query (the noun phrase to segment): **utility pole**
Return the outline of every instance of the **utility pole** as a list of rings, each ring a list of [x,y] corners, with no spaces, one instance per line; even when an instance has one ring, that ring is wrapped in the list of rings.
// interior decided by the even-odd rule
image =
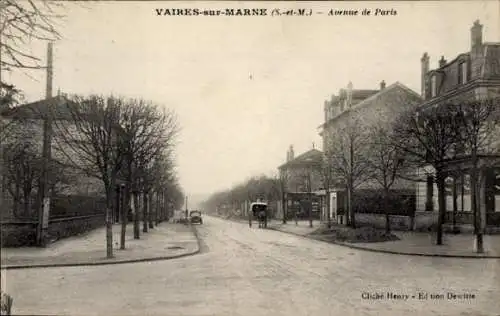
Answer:
[[[2,141],[1,143],[2,138],[1,131],[0,133],[0,210],[3,214],[4,200],[4,167],[3,148]],[[2,29],[0,29],[0,86],[0,97],[3,97],[2,72],[2,48],[1,50],[2,44]],[[4,9],[5,4],[1,3],[3,4],[0,4],[0,10]],[[1,125],[3,123],[1,122],[0,122]],[[2,119],[0,116],[0,120]]]
[[[188,218],[188,198],[186,194],[185,201],[185,217],[187,221]]]
[[[53,43],[49,41],[47,48],[47,67],[46,90],[46,100],[49,102],[45,113],[42,113],[43,121],[43,130],[42,175],[40,181],[38,196],[38,215],[37,238],[37,242],[39,246],[45,247],[48,228],[48,224],[50,207],[49,169],[51,157],[52,120],[52,104],[50,104],[50,98],[52,98],[53,65]]]

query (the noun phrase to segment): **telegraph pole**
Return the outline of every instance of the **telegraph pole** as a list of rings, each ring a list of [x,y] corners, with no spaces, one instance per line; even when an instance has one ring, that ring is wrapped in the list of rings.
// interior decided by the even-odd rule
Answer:
[[[47,58],[46,99],[48,103],[47,109],[43,109],[45,113],[41,112],[43,119],[43,132],[42,175],[40,182],[38,196],[38,215],[37,238],[38,245],[44,247],[46,246],[50,205],[49,171],[49,167],[51,158],[52,119],[52,104],[49,102],[52,97],[53,65],[53,43],[49,41],[47,48]]]
[[[4,178],[4,164],[3,153],[2,136],[0,131],[0,211],[4,212],[3,211],[3,206],[5,205],[3,200],[4,198],[4,184],[3,186]],[[0,29],[0,85],[2,85],[0,88],[0,97],[3,97],[2,72],[2,48],[1,50],[2,44],[2,29]],[[0,4],[0,10],[3,10],[4,4]],[[0,116],[0,120],[2,119]]]

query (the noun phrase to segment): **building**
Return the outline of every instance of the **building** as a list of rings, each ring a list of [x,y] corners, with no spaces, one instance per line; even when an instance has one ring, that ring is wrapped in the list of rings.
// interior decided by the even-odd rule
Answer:
[[[296,214],[297,218],[308,219],[310,210],[313,218],[318,219],[321,217],[320,211],[321,209],[321,192],[320,190],[323,186],[322,174],[321,169],[323,153],[313,147],[312,149],[295,157],[293,146],[290,146],[287,152],[286,162],[278,167],[280,178],[283,183],[285,191],[285,210],[288,218],[293,218]]]
[[[424,100],[419,107],[419,111],[425,111],[442,105],[463,101],[500,97],[500,42],[493,43],[483,42],[482,27],[479,21],[475,21],[470,30],[470,50],[459,54],[449,62],[442,56],[436,69],[429,69],[430,57],[425,52],[421,59],[421,93]],[[455,229],[460,225],[463,231],[472,229],[473,216],[471,207],[470,186],[470,177],[468,173],[470,169],[470,155],[464,152],[461,158],[447,163],[448,174],[445,181],[447,186],[446,205],[446,226],[451,226]],[[479,202],[483,227],[488,231],[493,231],[500,227],[500,152],[499,133],[496,140],[498,152],[482,152],[480,164],[486,166],[480,170],[482,181],[480,185],[480,193]],[[416,222],[417,228],[424,228],[431,225],[437,221],[437,188],[433,180],[433,168],[427,167],[418,171],[423,175],[428,177],[428,181],[419,185],[417,189],[417,214],[420,220]]]
[[[382,81],[378,90],[361,90],[353,89],[352,83],[348,84],[347,89],[341,89],[337,95],[333,95],[330,100],[324,102],[324,123],[319,126],[319,133],[323,139],[323,150],[326,156],[332,149],[331,141],[346,132],[351,131],[360,135],[367,135],[372,127],[380,126],[389,128],[391,123],[395,121],[399,115],[408,110],[416,107],[422,100],[419,94],[399,82],[394,83],[388,86]],[[337,177],[332,179],[329,184],[330,218],[339,221],[345,222],[346,191],[342,179]],[[357,189],[371,189],[378,188],[374,182],[364,180]],[[413,188],[414,184],[407,181],[400,180],[395,187],[404,188]]]
[[[2,118],[4,124],[9,126],[9,131],[3,145],[8,147],[9,143],[24,146],[32,153],[34,159],[41,159],[43,144],[43,121],[46,116],[51,114],[52,122],[51,157],[50,166],[51,174],[50,179],[54,179],[51,191],[53,196],[63,197],[73,197],[70,201],[75,201],[76,197],[82,197],[78,201],[88,200],[84,197],[104,198],[104,189],[103,182],[98,177],[98,172],[91,173],[90,162],[82,160],[80,156],[66,141],[64,135],[68,133],[75,135],[76,131],[71,122],[70,102],[66,97],[59,95],[53,97],[21,105],[3,113]],[[21,200],[31,204],[22,215],[23,218],[33,217],[36,213],[34,209],[36,201],[37,191],[36,193],[38,175],[34,175],[31,179],[32,183],[32,188],[29,193],[21,193]],[[13,202],[13,194],[6,189],[6,173],[3,173],[3,185],[5,200]],[[14,214],[6,214],[14,211],[13,204],[4,211],[3,216],[17,218]],[[27,180],[23,177],[17,185],[23,187]],[[95,210],[85,208],[80,211],[90,213]],[[32,162],[36,165],[42,167],[40,163]]]

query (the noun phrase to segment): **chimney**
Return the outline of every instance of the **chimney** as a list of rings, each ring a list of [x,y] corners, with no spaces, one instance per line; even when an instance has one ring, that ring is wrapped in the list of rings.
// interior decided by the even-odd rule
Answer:
[[[328,105],[328,101],[325,100],[324,103],[324,121],[327,122],[329,118],[328,115],[328,110],[329,112]]]
[[[338,102],[335,102],[335,96],[333,93],[331,96],[330,106],[331,108],[331,116],[332,118],[336,116],[338,113]]]
[[[352,106],[352,94],[353,86],[352,82],[349,82],[347,88],[347,104],[349,108]]]
[[[295,159],[294,158],[294,154],[293,145],[290,145],[289,154],[290,161],[291,160]]]
[[[53,43],[49,41],[47,48],[47,61],[46,82],[46,97],[47,99],[52,97],[53,75]]]
[[[476,20],[471,28],[471,48],[474,49],[482,46],[482,30],[483,26],[484,25],[480,24],[479,20]]]
[[[386,88],[386,84],[384,80],[382,80],[380,84],[380,90],[382,90]]]
[[[444,67],[446,64],[446,59],[445,61],[444,56],[441,56],[441,59],[439,61],[439,68]]]
[[[421,60],[421,91],[422,97],[426,98],[425,97],[426,93],[426,76],[429,71],[429,57],[427,53],[428,52],[425,52],[422,57]]]

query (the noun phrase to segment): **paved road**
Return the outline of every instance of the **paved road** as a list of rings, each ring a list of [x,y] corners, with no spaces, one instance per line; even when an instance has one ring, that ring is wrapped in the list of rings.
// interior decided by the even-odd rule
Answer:
[[[487,259],[455,259],[400,256],[359,251],[268,230],[250,229],[248,225],[206,217],[204,225],[199,227],[199,233],[203,240],[202,254],[182,259],[158,262],[107,266],[18,270],[7,271],[8,291],[14,295],[14,312],[29,314],[123,315],[252,315],[343,315],[500,315],[500,261]],[[431,294],[445,294],[448,292],[459,294],[466,293],[476,297],[467,299],[430,299]],[[395,294],[409,294],[409,300],[387,298],[387,292]],[[378,292],[384,298],[362,299],[364,291],[375,297]],[[411,299],[419,292],[428,295],[427,299]]]

